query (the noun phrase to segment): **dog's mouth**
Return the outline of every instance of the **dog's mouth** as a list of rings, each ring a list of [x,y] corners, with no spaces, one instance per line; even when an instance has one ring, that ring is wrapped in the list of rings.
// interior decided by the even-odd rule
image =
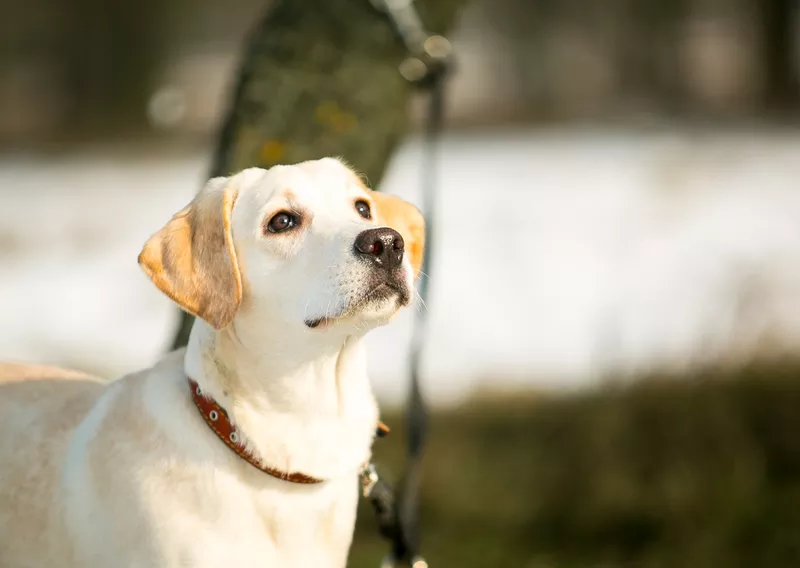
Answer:
[[[312,329],[325,329],[335,322],[355,315],[370,305],[394,300],[395,308],[399,308],[408,305],[411,299],[410,292],[406,286],[390,281],[386,281],[378,284],[364,294],[349,303],[337,314],[333,315],[329,314],[321,317],[304,320],[305,325]]]

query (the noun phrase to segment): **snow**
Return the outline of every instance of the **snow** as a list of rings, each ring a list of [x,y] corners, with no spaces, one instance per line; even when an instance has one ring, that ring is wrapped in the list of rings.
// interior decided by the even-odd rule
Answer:
[[[433,224],[434,253],[424,369],[425,391],[435,404],[453,404],[484,389],[569,388],[591,385],[614,373],[630,377],[654,368],[683,368],[710,362],[743,359],[766,350],[793,350],[800,345],[800,133],[769,131],[663,131],[583,130],[541,130],[447,135],[441,149],[437,219]],[[61,158],[33,155],[5,155],[0,164],[0,359],[61,363],[113,375],[151,364],[169,344],[177,319],[176,312],[140,272],[135,259],[145,239],[191,198],[206,170],[207,152],[202,150],[131,156],[99,150]],[[393,324],[370,335],[370,367],[378,397],[385,403],[402,402],[407,384],[407,352],[414,312],[408,310]],[[411,138],[394,158],[382,189],[419,203],[419,141]]]

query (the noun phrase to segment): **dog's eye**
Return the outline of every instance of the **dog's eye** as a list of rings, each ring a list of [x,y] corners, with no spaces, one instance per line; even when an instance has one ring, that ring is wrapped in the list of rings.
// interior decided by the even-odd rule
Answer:
[[[292,228],[298,223],[298,219],[294,214],[283,211],[274,215],[267,224],[267,230],[272,233],[279,233]]]
[[[370,206],[366,201],[362,200],[355,201],[355,208],[358,213],[362,217],[366,219],[370,219],[372,218]]]

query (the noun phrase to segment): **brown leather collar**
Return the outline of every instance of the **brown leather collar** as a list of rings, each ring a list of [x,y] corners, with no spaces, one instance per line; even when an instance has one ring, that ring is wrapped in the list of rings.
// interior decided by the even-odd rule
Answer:
[[[194,402],[207,424],[227,446],[240,457],[259,470],[281,480],[301,484],[314,484],[323,483],[323,479],[316,478],[300,472],[286,472],[261,464],[257,458],[246,448],[243,442],[243,436],[235,427],[230,420],[226,411],[213,399],[202,391],[197,383],[189,377],[188,382]],[[382,422],[378,422],[377,435],[383,437],[389,434],[389,427]]]
[[[204,393],[195,381],[190,378],[188,380],[194,402],[207,424],[227,446],[240,457],[259,470],[281,480],[301,484],[321,484],[324,480],[299,472],[286,472],[261,464],[257,458],[246,448],[243,442],[243,435],[235,427],[230,420],[226,411],[209,396]]]

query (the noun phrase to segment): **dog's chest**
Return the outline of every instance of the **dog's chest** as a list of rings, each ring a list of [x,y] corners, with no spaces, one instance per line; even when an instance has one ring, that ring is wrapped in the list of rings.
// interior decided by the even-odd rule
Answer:
[[[335,486],[316,489],[278,482],[278,488],[255,492],[245,487],[231,487],[217,494],[212,501],[194,511],[185,511],[186,517],[175,526],[192,527],[172,541],[181,543],[173,548],[166,540],[164,545],[173,549],[170,555],[170,565],[201,568],[233,565],[245,568],[259,566],[341,568],[345,566],[353,531],[357,501],[357,484],[344,481]]]

